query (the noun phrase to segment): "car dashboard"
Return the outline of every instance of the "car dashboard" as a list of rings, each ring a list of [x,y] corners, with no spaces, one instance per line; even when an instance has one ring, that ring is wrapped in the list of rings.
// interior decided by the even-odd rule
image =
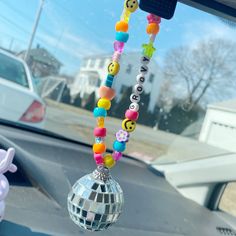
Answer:
[[[87,235],[92,234],[81,229],[70,220],[67,210],[67,195],[73,183],[79,178],[95,169],[90,146],[79,143],[62,138],[58,138],[7,125],[0,125],[0,147],[6,149],[13,146],[17,152],[13,162],[18,166],[18,171],[14,174],[6,174],[11,186],[6,201],[6,205],[5,220],[0,223],[0,235],[5,236],[26,236],[31,235],[35,236],[62,235],[68,236],[80,234]],[[161,174],[152,172],[146,164],[124,157],[112,172],[113,178],[119,182],[124,192],[125,202],[124,210],[117,223],[107,230],[100,232],[96,232],[97,235],[124,235],[147,236],[151,235],[164,236],[179,236],[183,235],[204,236],[223,235],[219,229],[232,229],[228,225],[213,212],[182,196],[169,184]]]

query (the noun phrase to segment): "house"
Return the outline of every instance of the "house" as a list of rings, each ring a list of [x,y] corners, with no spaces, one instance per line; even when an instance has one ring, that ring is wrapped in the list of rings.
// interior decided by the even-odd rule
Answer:
[[[70,87],[72,101],[79,93],[81,98],[86,99],[94,90],[98,99],[98,89],[100,85],[105,83],[106,78],[107,74],[107,67],[111,61],[111,55],[93,55],[92,56],[83,58],[80,69],[78,73],[75,78],[74,83]],[[135,84],[140,64],[140,52],[134,53],[123,54],[121,59],[120,66],[120,70],[113,83],[113,87],[116,91],[116,96],[118,100],[121,98],[122,93],[124,89]],[[151,60],[149,64],[149,72],[146,77],[147,78],[144,86],[146,93],[151,93],[150,97],[150,101],[148,105],[148,109],[152,111],[154,110],[158,95],[158,91],[161,83],[162,78],[160,70],[155,60]]]
[[[44,77],[54,75],[58,75],[61,67],[62,65],[63,64],[44,48],[40,47],[40,45],[37,45],[37,47],[33,49],[31,49],[28,55],[28,58],[27,63],[29,66],[34,77]],[[26,51],[26,50],[20,52],[17,56],[24,58]]]
[[[209,105],[207,111],[204,121],[199,138],[199,141],[207,143],[207,144],[233,152],[236,151],[236,99],[230,100],[214,104]]]

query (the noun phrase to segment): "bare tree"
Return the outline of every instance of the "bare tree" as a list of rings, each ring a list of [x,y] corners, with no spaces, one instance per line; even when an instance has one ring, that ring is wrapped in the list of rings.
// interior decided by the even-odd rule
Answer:
[[[193,47],[181,47],[171,50],[166,56],[164,70],[165,77],[176,84],[176,82],[180,85],[177,89],[183,100],[184,95],[184,102],[183,107],[187,110],[191,110],[191,108],[198,104],[203,97],[207,100],[206,94],[211,92],[218,95],[226,97],[228,92],[232,93],[232,89],[236,84],[236,49],[236,44],[230,41],[219,39],[212,39],[210,40],[205,40],[200,42]]]

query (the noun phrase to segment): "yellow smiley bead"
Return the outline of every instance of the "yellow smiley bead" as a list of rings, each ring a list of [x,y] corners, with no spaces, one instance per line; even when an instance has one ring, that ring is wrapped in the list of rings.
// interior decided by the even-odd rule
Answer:
[[[126,8],[129,12],[133,12],[132,13],[136,11],[138,7],[138,1],[136,0],[126,0],[124,4],[125,10]]]
[[[108,72],[109,74],[114,76],[119,72],[120,66],[118,62],[112,61],[114,62],[111,62],[108,66]]]
[[[103,128],[104,126],[104,117],[98,117],[97,120],[97,125],[99,128]]]
[[[105,155],[103,161],[104,159],[104,163],[105,167],[110,168],[112,168],[116,163],[116,162],[113,158],[111,154],[107,154]]]
[[[122,123],[122,129],[128,132],[133,132],[135,130],[136,126],[136,122],[132,120],[128,119],[124,119]]]
[[[104,108],[105,110],[109,110],[111,106],[111,104],[110,100],[109,100],[105,98],[100,98],[98,101],[97,106],[100,108]]]

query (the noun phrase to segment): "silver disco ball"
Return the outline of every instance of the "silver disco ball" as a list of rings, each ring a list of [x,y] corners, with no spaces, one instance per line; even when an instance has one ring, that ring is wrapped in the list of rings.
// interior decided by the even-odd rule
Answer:
[[[100,231],[107,228],[112,224],[116,222],[122,211],[124,203],[123,192],[119,184],[112,178],[108,169],[102,166],[98,166],[96,170],[92,173],[85,176],[79,179],[73,186],[71,191],[68,195],[68,210],[71,218],[74,223],[83,228],[92,231]]]

